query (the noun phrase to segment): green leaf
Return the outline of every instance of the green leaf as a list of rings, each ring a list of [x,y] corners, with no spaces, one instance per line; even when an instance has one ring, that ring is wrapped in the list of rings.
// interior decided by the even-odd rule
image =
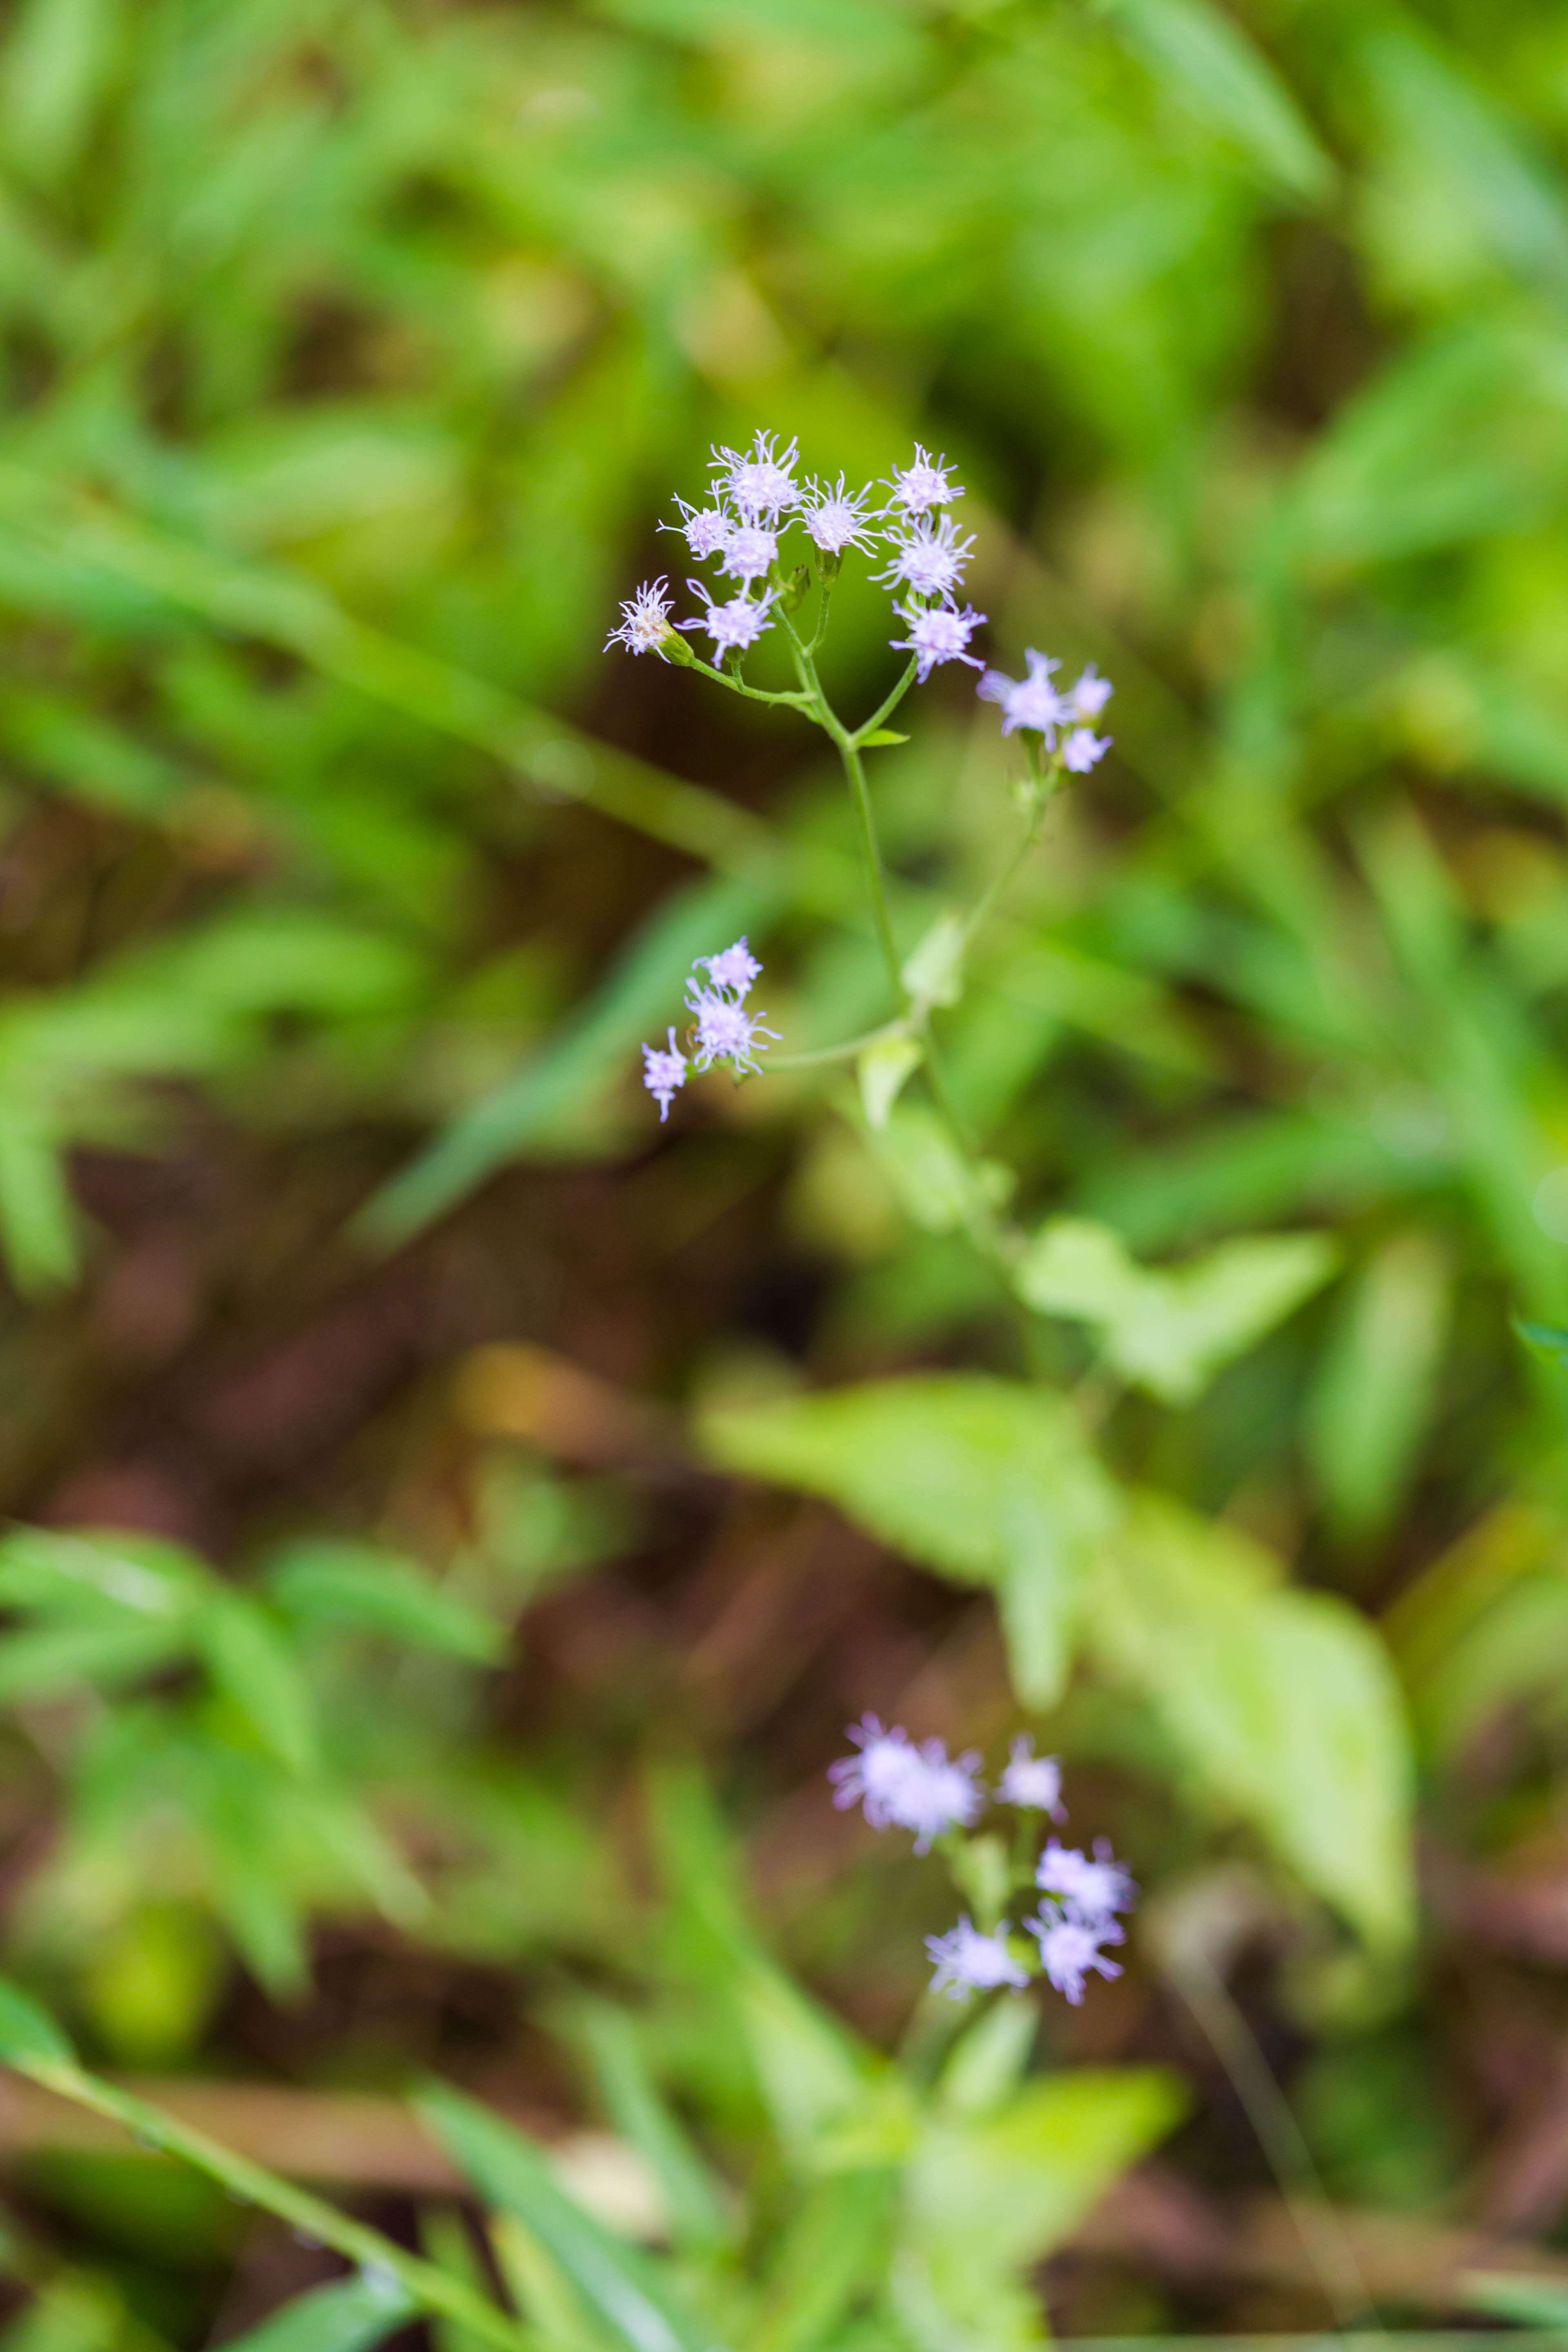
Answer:
[[[195,1622],[195,1639],[214,1681],[247,1717],[267,1748],[292,1770],[304,1773],[315,1763],[317,1745],[310,1698],[296,1659],[282,1630],[250,1596],[231,1591],[213,1595]]]
[[[1246,1818],[1310,1889],[1330,1900],[1371,1945],[1397,1949],[1407,1944],[1414,1920],[1410,1821],[1412,1775],[1406,1719],[1389,1659],[1374,1630],[1347,1603],[1285,1587],[1277,1560],[1235,1530],[1200,1519],[1172,1503],[1148,1496],[1135,1502],[1100,1550],[1094,1584],[1092,1642],[1104,1667],[1144,1695],[1185,1762],[1199,1795]]]
[[[1368,1537],[1390,1522],[1406,1486],[1431,1410],[1447,1329],[1454,1268],[1450,1254],[1433,1235],[1416,1229],[1393,1237],[1368,1261],[1348,1298],[1314,1387],[1306,1426],[1307,1450],[1340,1532],[1356,1538]]]
[[[1339,174],[1285,81],[1232,18],[1204,0],[1113,0],[1112,21],[1151,66],[1163,86],[1170,88],[1207,127],[1235,142],[1266,180],[1292,199],[1315,206],[1330,194]]]
[[[543,2152],[509,2123],[442,2084],[428,2089],[417,2101],[420,2113],[485,2202],[516,2218],[540,2242],[592,2311],[629,2352],[716,2352],[714,2331],[690,2314],[652,2262],[608,2232],[558,2187]]]
[[[894,1104],[905,1082],[922,1059],[922,1048],[916,1040],[904,1034],[883,1038],[865,1049],[858,1057],[857,1067],[862,1108],[868,1126],[877,1132],[885,1129]]]
[[[384,1635],[415,1648],[447,1654],[482,1664],[494,1664],[507,1654],[508,1631],[443,1587],[418,1563],[369,1546],[311,1539],[289,1546],[269,1567],[266,1581],[279,1607],[305,1625],[336,1625]]]
[[[906,743],[910,740],[909,736],[893,730],[882,728],[865,738],[861,748],[876,748],[895,746]]]
[[[239,2337],[229,2339],[236,2352],[364,2352],[403,2326],[417,2306],[393,2273],[366,2271],[351,2279],[335,2282],[301,2294]]]
[[[989,2114],[942,2113],[930,2119],[906,2176],[899,2246],[892,2274],[895,2307],[922,2352],[1007,2352],[1045,2340],[1038,2297],[1026,2284],[1027,2272],[1064,2240],[1120,2174],[1162,2139],[1179,2119],[1186,2099],[1175,2077],[1151,2070],[1108,2072],[1080,2070],[1030,2084],[1011,2101]]]
[[[1460,2300],[1471,2309],[1489,2312],[1521,2327],[1568,2330],[1568,2281],[1506,2273],[1468,2272],[1459,2278]]]
[[[67,1183],[60,1143],[30,1118],[26,1107],[0,1097],[0,1229],[7,1262],[18,1287],[32,1296],[68,1285],[77,1277],[79,1257],[75,1211]]]
[[[1537,1321],[1525,1320],[1515,1318],[1513,1328],[1525,1342],[1548,1360],[1568,1369],[1568,1328]]]
[[[74,2063],[75,2054],[67,2037],[42,2006],[7,1978],[0,1978],[0,2062],[25,2072],[35,2063],[56,2062]]]
[[[889,2169],[841,2173],[814,2188],[783,2231],[770,2266],[752,2352],[802,2352],[833,2338],[851,2305],[878,2286],[885,2271],[890,2226],[895,2208],[897,2175]]]
[[[624,2011],[594,2000],[580,2012],[597,2082],[611,2123],[619,2136],[644,2158],[661,2189],[675,2242],[697,2249],[710,2249],[727,2242],[734,2233],[720,2187],[663,2097],[647,2063],[636,2022]]]
[[[901,976],[910,995],[918,1008],[953,1005],[963,993],[963,970],[966,941],[963,923],[956,914],[947,910],[936,919],[903,963]]]
[[[705,1447],[724,1466],[827,1496],[870,1530],[914,1559],[963,1580],[997,1590],[1016,1675],[1029,1703],[1044,1706],[1060,1692],[1080,1607],[1089,1558],[1115,1515],[1113,1493],[1066,1404],[1042,1391],[976,1376],[950,1375],[878,1384],[710,1416],[699,1432]]]
[[[1152,1272],[1137,1266],[1111,1229],[1088,1220],[1062,1218],[1042,1227],[1016,1270],[1018,1293],[1035,1310],[1085,1320],[1095,1326],[1106,1358],[1120,1373],[1173,1405],[1193,1402],[1221,1365],[1249,1347],[1327,1279],[1337,1259],[1333,1244],[1323,1235],[1310,1234],[1237,1239],[1177,1269]]]

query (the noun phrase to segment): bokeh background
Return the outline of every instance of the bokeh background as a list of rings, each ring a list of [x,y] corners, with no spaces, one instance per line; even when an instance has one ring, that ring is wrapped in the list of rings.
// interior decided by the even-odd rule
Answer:
[[[1316,2326],[1324,2290],[1281,2189],[1329,2200],[1376,2308],[1404,2325],[1474,2314],[1473,2271],[1568,2274],[1568,1513],[1562,1371],[1516,1329],[1568,1315],[1568,19],[1548,0],[19,0],[0,48],[0,1506],[24,1531],[0,1550],[5,1951],[103,2067],[175,2084],[215,2131],[328,2183],[409,2242],[452,2185],[387,2100],[437,2069],[620,2177],[582,1999],[629,2003],[650,2074],[732,2180],[753,2166],[757,2105],[668,1893],[721,1882],[811,1994],[882,2048],[902,2033],[952,1903],[938,1874],[829,1807],[823,1771],[863,1707],[995,1755],[1024,1723],[1067,1757],[1076,1830],[1112,1832],[1152,1894],[1126,1977],[1044,2021],[1034,2066],[1161,2064],[1183,2083],[1184,2118],[1037,2274],[1038,2305],[1069,2336]],[[705,1413],[923,1369],[1019,1377],[1018,1339],[988,1269],[872,1148],[832,1073],[690,1086],[661,1131],[636,1079],[691,958],[747,929],[768,964],[761,998],[794,1047],[852,1034],[885,1012],[840,781],[802,727],[601,646],[637,579],[688,565],[655,526],[756,425],[799,433],[810,468],[885,475],[918,436],[957,462],[994,658],[1037,645],[1113,677],[1113,756],[1059,807],[945,1031],[965,1117],[1017,1176],[1019,1213],[1098,1217],[1152,1265],[1270,1230],[1330,1236],[1332,1276],[1189,1403],[1107,1381],[1079,1324],[1042,1324],[1036,1371],[1077,1393],[1114,1473],[1173,1498],[1254,1566],[1188,1564],[1193,1643],[1133,1672],[1110,1638],[1045,1714],[1021,1706],[991,1599],[819,1501],[716,1464]],[[97,2145],[16,2089],[0,2105],[14,2345],[29,2352],[157,2352],[236,2336],[332,2263],[150,2156]],[[992,870],[1012,822],[995,716],[950,671],[922,694],[877,781],[908,938]],[[1320,1721],[1310,1643],[1262,1689],[1212,1631],[1264,1553],[1351,1626],[1394,1765],[1374,1789],[1278,1735],[1286,1685]],[[891,675],[886,598],[846,587],[828,683],[864,709]],[[1228,2068],[1165,1963],[1198,1949],[1246,2023]],[[199,1639],[101,1572],[106,1557],[201,1595]],[[1390,1785],[1409,1786],[1420,1919],[1409,1927]],[[121,1530],[79,1580],[50,1530]]]

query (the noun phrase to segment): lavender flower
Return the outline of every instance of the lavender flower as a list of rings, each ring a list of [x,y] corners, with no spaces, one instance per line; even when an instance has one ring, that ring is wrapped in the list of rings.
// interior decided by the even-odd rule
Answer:
[[[879,1830],[897,1824],[917,1832],[916,1853],[927,1853],[934,1837],[950,1828],[972,1823],[984,1805],[984,1795],[975,1780],[980,1759],[973,1750],[951,1759],[942,1740],[931,1738],[916,1748],[900,1727],[885,1733],[875,1717],[868,1717],[847,1735],[862,1751],[830,1767],[829,1776],[837,1784],[836,1802],[842,1806],[862,1801],[867,1820]]]
[[[968,606],[962,612],[943,604],[930,607],[894,604],[894,613],[907,622],[910,633],[907,639],[889,641],[892,649],[910,649],[917,657],[917,679],[923,685],[934,666],[956,659],[980,669],[983,663],[965,650],[973,627],[982,625],[987,616]]]
[[[1098,763],[1110,745],[1112,738],[1096,736],[1088,727],[1078,727],[1067,735],[1062,747],[1063,765],[1073,773],[1087,773]]]
[[[756,1054],[767,1049],[758,1039],[777,1037],[777,1033],[766,1028],[764,1013],[748,1013],[736,999],[689,982],[688,1003],[697,1021],[694,1059],[699,1072],[706,1071],[718,1060],[728,1060],[737,1073],[760,1070]]]
[[[808,504],[804,507],[802,516],[807,532],[821,551],[840,557],[850,545],[869,553],[873,543],[866,534],[865,504],[870,495],[869,484],[851,494],[846,491],[846,478],[841,471],[836,485],[829,486],[814,478],[807,488]]]
[[[973,535],[961,540],[952,518],[943,514],[934,522],[924,515],[912,521],[906,535],[889,533],[888,543],[893,551],[893,561],[884,572],[876,576],[883,584],[895,585],[903,583],[917,595],[949,599],[961,582],[974,543]]]
[[[688,588],[706,601],[707,610],[703,618],[685,621],[678,625],[682,631],[706,631],[712,638],[716,659],[731,650],[743,650],[752,645],[764,629],[772,625],[769,608],[777,591],[771,589],[753,601],[742,594],[721,604],[716,602],[701,581],[689,580]]]
[[[660,529],[678,529],[682,531],[692,555],[699,560],[703,560],[726,547],[736,527],[732,518],[717,506],[700,510],[678,496],[675,501],[684,520],[679,525],[660,524]]]
[[[640,584],[632,599],[621,603],[622,625],[609,634],[605,647],[619,643],[636,656],[657,648],[671,633],[669,617],[672,607],[665,593],[668,580],[662,575],[658,581]]]
[[[793,438],[783,449],[777,446],[777,435],[758,430],[750,449],[742,454],[726,446],[714,446],[711,463],[719,493],[726,497],[752,522],[775,522],[783,513],[799,504],[801,493],[792,476],[798,458],[798,442]]]
[[[1058,1822],[1067,1816],[1060,1801],[1061,1776],[1059,1761],[1056,1757],[1035,1757],[1032,1735],[1023,1733],[1013,1739],[1009,1759],[994,1792],[998,1801],[1026,1810],[1044,1811]]]
[[[944,1936],[926,1937],[926,1947],[935,1969],[930,1989],[963,2000],[973,1990],[990,1990],[1004,1984],[1021,1989],[1029,1982],[1028,1971],[1013,1959],[1007,1948],[1008,1925],[1004,1921],[993,1935],[976,1931],[966,1914]]]
[[[927,451],[917,443],[914,464],[906,468],[897,470],[887,485],[893,492],[893,504],[901,505],[910,516],[922,515],[930,508],[945,506],[964,494],[962,486],[950,484],[945,455],[932,460]]]
[[[1074,723],[1083,724],[1097,719],[1114,690],[1110,682],[1100,677],[1093,664],[1089,664],[1066,696],[1067,714]]]
[[[996,670],[985,670],[976,689],[980,698],[1000,703],[1004,712],[1002,731],[1005,736],[1021,728],[1041,734],[1046,751],[1055,750],[1057,730],[1071,718],[1070,709],[1050,682],[1060,663],[1032,649],[1026,650],[1026,677],[1020,682]]]
[[[743,935],[734,944],[713,956],[697,958],[695,962],[708,971],[710,987],[733,993],[737,1001],[742,1000],[762,971],[762,965],[750,952],[747,938]]]
[[[644,1085],[660,1106],[661,1124],[668,1119],[668,1108],[675,1093],[685,1082],[688,1070],[686,1056],[676,1047],[674,1029],[671,1025],[667,1032],[668,1050],[656,1048],[644,1044],[642,1049],[645,1059]]]
[[[1086,1974],[1092,1969],[1109,1979],[1122,1973],[1120,1965],[1106,1958],[1100,1948],[1101,1944],[1123,1941],[1121,1929],[1112,1922],[1087,1923],[1068,1917],[1042,1915],[1041,1918],[1026,1920],[1025,1926],[1039,1941],[1042,1965],[1048,1981],[1075,2006],[1083,2001]]]
[[[721,549],[721,572],[748,583],[766,575],[778,557],[777,533],[756,523],[748,521],[733,527]]]
[[[901,1727],[885,1731],[877,1716],[867,1714],[858,1724],[848,1727],[847,1735],[858,1752],[837,1760],[828,1768],[828,1778],[835,1785],[834,1804],[841,1810],[860,1802],[868,1823],[881,1832],[900,1819],[900,1796],[911,1775],[921,1769],[920,1758]]]
[[[1138,1890],[1126,1869],[1113,1859],[1108,1840],[1096,1839],[1092,1861],[1079,1850],[1063,1848],[1053,1836],[1041,1855],[1036,1874],[1037,1886],[1058,1900],[1069,1916],[1088,1925],[1110,1923],[1116,1912],[1131,1908]]]

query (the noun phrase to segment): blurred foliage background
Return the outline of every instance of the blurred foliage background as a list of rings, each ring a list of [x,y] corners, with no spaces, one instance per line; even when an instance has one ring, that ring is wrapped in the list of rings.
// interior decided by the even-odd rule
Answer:
[[[724,2197],[744,2179],[784,2251],[769,2351],[1317,2325],[1278,2176],[1334,2211],[1371,2305],[1405,2322],[1468,2307],[1465,2275],[1568,2271],[1568,1387],[1512,1328],[1568,1318],[1568,22],[1551,0],[17,0],[0,52],[0,1549],[6,1959],[112,2070],[456,2260],[445,2160],[389,2101],[437,2070],[559,2143],[598,2206],[633,2231],[663,2229],[626,2150],[650,2147],[689,2248],[728,2244]],[[962,1003],[945,1019],[956,1091],[1026,1219],[1108,1226],[1145,1266],[1244,1236],[1322,1234],[1312,1295],[1139,1386],[1137,1317],[1037,1325],[1038,1379],[1120,1494],[1146,1497],[1082,1621],[1045,1633],[987,1545],[998,1464],[1049,1516],[1079,1458],[1036,1391],[999,1295],[905,1161],[820,1074],[690,1087],[662,1132],[636,1083],[682,972],[744,927],[768,964],[762,995],[792,1047],[852,1034],[886,1011],[837,773],[789,717],[600,649],[618,598],[685,551],[654,530],[711,443],[798,431],[807,464],[885,475],[916,433],[953,457],[992,647],[1095,658],[1116,683],[1112,759],[1056,812]],[[766,2139],[755,2041],[730,2018],[743,1933],[873,2046],[900,2034],[950,1914],[936,1878],[834,1812],[822,1771],[863,1707],[996,1754],[1025,1721],[1061,1749],[1079,1831],[1112,1832],[1151,1893],[1129,1972],[1007,2060],[1185,2085],[1141,2117],[1050,2125],[1079,2191],[996,2257],[1028,2308],[868,2318],[875,2228],[846,2252]],[[0,2101],[16,2352],[225,2341],[329,2275],[332,2259],[124,2145],[87,2145],[47,2101]],[[996,718],[945,675],[877,782],[910,943],[1001,854],[1010,812]],[[833,689],[861,709],[891,674],[884,600],[847,589],[830,649]],[[549,2343],[599,2352],[510,2244],[500,2265]],[[908,2193],[928,2221],[967,2161],[944,2141]],[[728,2189],[672,2158],[657,2117],[683,2116]],[[1300,2127],[1237,2091],[1265,2058]]]

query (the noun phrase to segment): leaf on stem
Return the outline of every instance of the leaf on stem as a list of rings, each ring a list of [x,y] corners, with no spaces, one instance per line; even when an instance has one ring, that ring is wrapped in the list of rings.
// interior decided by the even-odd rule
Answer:
[[[879,1040],[858,1055],[857,1067],[862,1106],[868,1126],[879,1132],[886,1129],[892,1108],[904,1084],[922,1059],[921,1047],[916,1040],[906,1034],[895,1034]]]

